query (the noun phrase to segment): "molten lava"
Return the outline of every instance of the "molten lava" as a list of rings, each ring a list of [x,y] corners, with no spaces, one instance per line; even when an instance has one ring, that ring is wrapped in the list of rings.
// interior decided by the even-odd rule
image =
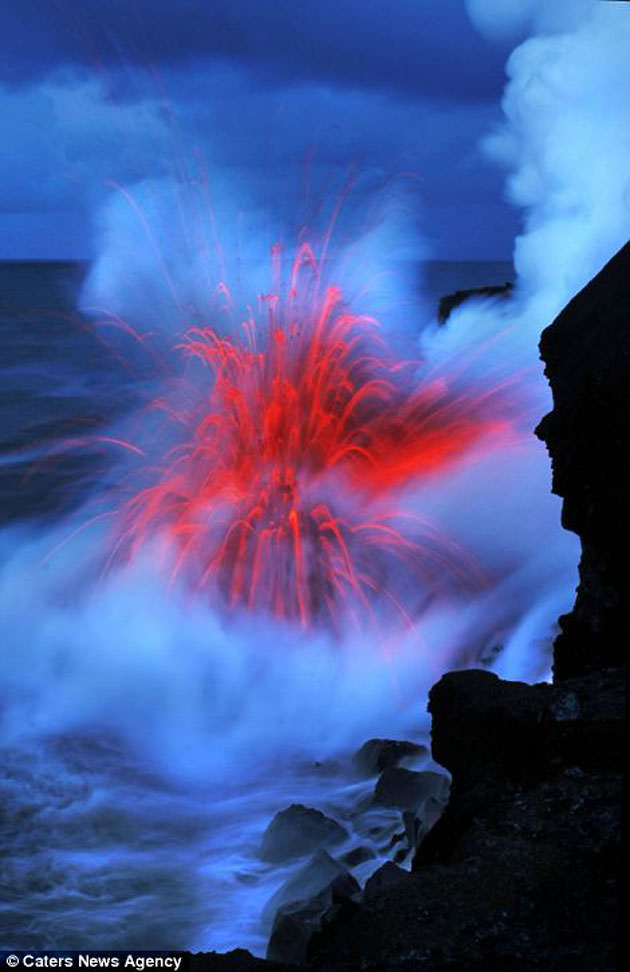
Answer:
[[[201,364],[201,379],[190,383],[199,392],[184,410],[157,403],[185,435],[150,472],[148,483],[123,506],[118,546],[132,556],[155,535],[165,537],[173,558],[174,574],[184,573],[197,589],[217,593],[226,604],[264,611],[308,625],[321,622],[338,626],[342,609],[345,616],[370,616],[377,599],[407,618],[440,586],[472,577],[460,551],[397,504],[403,488],[459,459],[479,439],[499,424],[485,415],[485,396],[454,394],[443,379],[414,388],[414,362],[398,361],[380,334],[376,320],[349,312],[338,287],[322,285],[322,266],[306,243],[299,250],[283,295],[277,268],[273,294],[260,297],[258,319],[251,312],[236,336],[223,336],[209,326],[190,327],[179,350],[186,358]]]

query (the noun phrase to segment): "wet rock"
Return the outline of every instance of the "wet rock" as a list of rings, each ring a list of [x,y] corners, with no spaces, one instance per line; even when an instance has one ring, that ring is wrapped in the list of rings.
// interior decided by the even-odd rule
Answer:
[[[405,829],[404,831],[394,833],[386,845],[386,850],[389,852],[399,844],[405,841],[406,833]]]
[[[265,861],[272,863],[280,863],[306,855],[319,848],[332,847],[343,842],[348,836],[347,831],[338,823],[317,810],[298,804],[294,804],[277,813],[265,831],[259,856]]]
[[[310,860],[283,884],[267,903],[263,910],[263,921],[270,925],[277,911],[285,904],[305,901],[330,890],[334,884],[339,894],[345,890],[346,897],[360,890],[357,882],[341,863],[322,850],[317,852]]]
[[[396,807],[402,810],[417,810],[428,797],[439,797],[448,793],[449,784],[445,775],[430,771],[414,771],[394,766],[384,770],[377,782],[374,792],[374,801],[384,806]]]
[[[306,958],[309,940],[321,928],[321,920],[327,905],[317,897],[308,901],[293,902],[282,907],[277,913],[267,948],[266,955],[268,960],[286,962],[295,965],[302,965]]]
[[[294,878],[290,879],[270,901],[265,911],[276,910],[267,950],[267,959],[300,965],[306,958],[308,941],[321,926],[322,919],[334,906],[360,893],[359,883],[337,862],[322,850]]]
[[[403,810],[401,814],[404,829],[393,834],[385,846],[381,848],[381,855],[386,856],[393,856],[393,860],[398,863],[404,861],[417,847],[429,828],[426,818],[425,808],[428,803],[432,803],[436,798],[429,797],[423,803],[419,813],[415,810]],[[447,801],[447,795],[439,800],[439,805],[443,809]]]
[[[367,741],[353,756],[353,762],[355,767],[362,775],[369,776],[375,775],[390,767],[398,765],[402,760],[410,757],[416,758],[429,754],[426,747],[409,741],[374,738]]]
[[[430,830],[443,814],[444,809],[448,802],[448,794],[439,797],[433,796],[428,797],[422,807],[422,818],[417,818],[416,823],[416,846],[419,841],[418,838],[423,836]]]

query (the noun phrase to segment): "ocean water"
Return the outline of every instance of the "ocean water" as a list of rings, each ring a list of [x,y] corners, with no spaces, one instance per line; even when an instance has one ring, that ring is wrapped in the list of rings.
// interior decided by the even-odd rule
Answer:
[[[86,486],[99,474],[99,460],[97,454],[68,453],[60,464],[49,453],[54,440],[103,426],[133,401],[133,392],[119,360],[98,340],[98,332],[85,326],[75,306],[86,267],[76,263],[24,263],[0,262],[0,355],[2,383],[0,390],[0,521],[5,523],[59,512],[79,502]]]
[[[393,717],[381,685],[383,668],[367,671],[361,658],[344,662],[308,653],[284,687],[285,665],[276,661],[254,687],[256,631],[238,635],[248,643],[230,669],[192,662],[207,641],[202,622],[192,611],[186,614],[192,632],[180,636],[189,661],[168,653],[160,639],[160,628],[174,622],[166,607],[147,600],[155,629],[146,629],[147,658],[130,662],[126,624],[144,609],[145,588],[129,595],[134,610],[117,616],[122,598],[104,604],[115,611],[111,628],[100,630],[106,611],[70,605],[74,593],[47,576],[42,582],[33,565],[45,561],[48,540],[97,488],[108,467],[107,454],[95,446],[95,436],[134,408],[142,378],[75,309],[85,266],[59,263],[0,263],[0,548],[4,561],[0,578],[0,642],[8,661],[3,671],[0,819],[0,948],[248,948],[263,955],[270,924],[261,917],[266,903],[302,862],[271,866],[257,856],[264,829],[275,813],[295,801],[327,812],[343,824],[349,835],[335,855],[361,847],[366,858],[353,872],[361,882],[400,847],[400,813],[371,804],[374,781],[357,778],[349,756],[368,734],[397,733],[426,743],[427,721],[421,692],[410,709]],[[422,287],[429,306],[451,290],[504,282],[512,277],[509,264],[442,263],[425,266]],[[341,723],[347,704],[350,724],[325,743],[311,727],[317,726],[316,692]],[[58,452],[54,443],[82,435],[93,444]],[[98,717],[71,717],[69,708],[80,710],[84,694]],[[281,708],[263,698],[270,684],[281,695]],[[382,699],[367,719],[365,699]],[[154,701],[168,713],[152,723]],[[205,691],[215,708],[204,722]],[[404,694],[404,685],[391,685],[392,701]],[[422,757],[415,768],[432,768],[429,757]],[[439,677],[439,664],[427,677]]]

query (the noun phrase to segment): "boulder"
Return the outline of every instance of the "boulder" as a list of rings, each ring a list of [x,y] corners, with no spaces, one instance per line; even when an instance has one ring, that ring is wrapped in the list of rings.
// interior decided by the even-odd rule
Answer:
[[[341,825],[318,810],[298,804],[294,804],[276,814],[265,831],[259,855],[263,861],[274,863],[281,863],[304,856],[319,848],[332,847],[341,843],[347,838],[348,833]]]
[[[320,929],[323,918],[333,907],[359,893],[359,885],[350,873],[324,851],[319,851],[299,873],[285,883],[265,908],[265,913],[275,911],[272,929],[267,949],[267,958],[274,961],[300,964],[306,960],[308,944],[314,933]]]
[[[334,884],[340,894],[345,888],[346,897],[359,891],[358,884],[349,872],[340,862],[333,858],[325,851],[320,850],[310,860],[293,875],[287,879],[265,905],[262,916],[265,923],[271,924],[277,912],[282,906],[312,899],[324,892],[328,893]]]
[[[392,766],[396,766],[403,760],[409,758],[418,758],[429,754],[426,747],[409,741],[374,738],[367,741],[353,756],[353,763],[358,772],[365,776],[373,776]]]
[[[266,953],[267,960],[289,963],[300,967],[306,958],[309,940],[321,926],[322,916],[328,905],[318,896],[310,900],[293,902],[283,906],[277,911]]]

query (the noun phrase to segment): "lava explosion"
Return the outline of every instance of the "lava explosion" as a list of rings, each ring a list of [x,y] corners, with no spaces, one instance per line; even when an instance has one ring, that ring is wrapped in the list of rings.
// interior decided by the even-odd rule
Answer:
[[[257,318],[250,310],[236,337],[221,336],[212,326],[191,326],[177,350],[186,358],[201,361],[203,389],[184,410],[162,401],[155,403],[185,436],[149,474],[149,482],[122,506],[116,552],[131,557],[154,536],[166,537],[176,575],[183,572],[198,590],[214,591],[226,604],[270,612],[285,619],[339,626],[341,608],[346,616],[371,616],[377,599],[408,620],[433,593],[454,583],[476,583],[473,570],[461,551],[396,502],[403,488],[459,459],[480,437],[505,426],[487,416],[489,395],[454,394],[442,378],[414,388],[415,362],[398,360],[381,335],[376,320],[349,312],[338,287],[323,284],[323,264],[304,243],[294,259],[286,287],[280,285],[280,251],[274,247],[274,292],[260,297]],[[230,300],[229,290],[221,284],[223,298]]]

